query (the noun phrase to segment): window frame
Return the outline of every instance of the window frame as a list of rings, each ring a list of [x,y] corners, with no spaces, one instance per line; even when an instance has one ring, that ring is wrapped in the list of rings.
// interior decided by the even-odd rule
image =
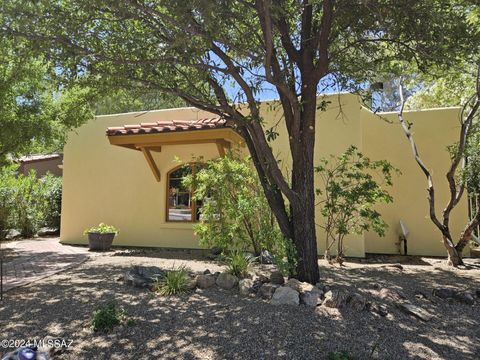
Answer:
[[[191,172],[192,176],[195,176],[197,169],[197,162],[190,162],[188,163],[182,164],[173,168],[167,173],[166,180],[166,196],[165,207],[166,211],[165,216],[165,222],[170,223],[196,223],[200,221],[196,219],[197,209],[197,200],[193,200],[193,197],[195,190],[194,186],[188,193],[190,194],[192,200],[191,213],[191,220],[169,220],[169,213],[170,207],[169,203],[170,193],[170,186],[171,174],[181,168],[187,166],[187,165],[191,167]],[[178,177],[173,179],[179,179]]]

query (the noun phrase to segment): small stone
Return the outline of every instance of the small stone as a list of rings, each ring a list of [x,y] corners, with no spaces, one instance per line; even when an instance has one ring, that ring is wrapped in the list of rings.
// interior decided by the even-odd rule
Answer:
[[[362,295],[354,293],[350,295],[347,299],[347,303],[350,307],[356,311],[360,312],[364,310],[365,310],[367,304],[366,300]]]
[[[272,264],[274,260],[274,258],[272,254],[267,250],[262,250],[260,256],[260,262],[263,264]]]
[[[433,295],[442,299],[451,299],[456,297],[457,291],[451,288],[437,288],[433,290]]]
[[[468,305],[473,305],[475,302],[475,300],[472,294],[468,292],[461,292],[463,293],[459,293],[455,294],[455,299],[459,302]]]
[[[343,307],[346,303],[347,296],[344,293],[337,290],[330,290],[325,294],[325,298],[321,306],[325,306],[331,308],[339,308]]]
[[[376,290],[380,290],[381,289],[381,285],[377,283],[373,283],[372,286],[372,288]]]
[[[254,278],[252,287],[251,289],[253,293],[258,293],[259,290],[263,284],[259,279],[255,279]]]
[[[231,274],[227,273],[223,273],[219,274],[216,280],[216,284],[221,288],[227,290],[233,289],[238,283],[239,281],[237,277]]]
[[[274,305],[299,305],[299,293],[293,289],[287,286],[283,287],[280,287],[276,289],[271,300],[271,304]]]
[[[211,274],[210,270],[208,269],[207,269],[202,273],[205,275]]]
[[[389,269],[387,268],[402,270],[404,269],[402,265],[398,263],[393,263],[395,264],[387,264],[382,266],[382,268],[386,268]]]
[[[300,299],[301,303],[306,305],[307,306],[315,307],[322,304],[322,297],[323,293],[320,289],[316,288],[314,290],[306,292],[300,294]]]
[[[270,282],[273,284],[279,285],[283,285],[285,282],[285,280],[283,274],[279,271],[274,271],[270,276]]]
[[[401,303],[396,305],[402,310],[402,311],[406,313],[414,316],[418,318],[423,321],[430,321],[433,316],[425,310],[419,307],[409,303]]]
[[[243,279],[238,282],[239,287],[239,293],[245,296],[255,292],[253,291],[254,281],[251,279]]]
[[[384,305],[380,305],[376,303],[367,303],[367,309],[369,309],[372,313],[377,314],[383,317],[387,316],[388,315],[388,311],[386,306]]]
[[[259,296],[264,299],[269,300],[271,299],[274,293],[279,286],[279,285],[269,283],[265,283],[259,288],[258,293]]]
[[[215,285],[216,280],[214,276],[210,274],[205,274],[207,275],[201,274],[203,275],[197,275],[196,280],[196,284],[198,288],[205,289],[209,288]]]
[[[397,291],[392,289],[384,288],[382,290],[381,288],[379,295],[382,300],[386,300],[390,301],[395,302],[395,303],[404,301],[405,297],[404,295]]]
[[[124,275],[121,275],[117,277],[116,280],[118,282],[120,282],[124,280]]]

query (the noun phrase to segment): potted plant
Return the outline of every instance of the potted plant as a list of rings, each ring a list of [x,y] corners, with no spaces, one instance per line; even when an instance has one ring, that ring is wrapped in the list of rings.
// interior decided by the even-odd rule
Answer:
[[[109,250],[112,244],[114,237],[118,234],[118,230],[113,226],[102,223],[101,222],[98,226],[87,229],[84,231],[84,235],[88,235],[89,245],[89,250],[96,250],[105,251]]]

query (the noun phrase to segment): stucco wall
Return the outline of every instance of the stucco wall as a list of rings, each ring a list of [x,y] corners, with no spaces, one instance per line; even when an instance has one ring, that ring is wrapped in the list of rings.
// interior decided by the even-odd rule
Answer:
[[[190,223],[173,223],[165,221],[166,199],[166,174],[181,161],[186,162],[199,155],[207,159],[217,157],[218,153],[216,146],[211,144],[163,146],[160,153],[152,152],[161,170],[161,183],[156,181],[141,152],[110,145],[105,135],[106,127],[162,120],[193,120],[213,115],[192,108],[185,108],[139,113],[124,114],[98,117],[70,134],[64,153],[64,185],[61,232],[61,240],[67,243],[86,243],[86,238],[82,234],[84,229],[100,222],[110,223],[121,229],[115,243],[119,245],[199,248]],[[348,94],[338,94],[325,97],[330,103],[326,112],[318,111],[317,122],[316,160],[334,154],[340,154],[353,144],[373,159],[388,159],[404,173],[396,179],[392,191],[395,203],[378,207],[390,227],[385,238],[379,238],[372,233],[346,238],[347,256],[364,256],[365,252],[382,253],[396,253],[398,249],[395,244],[398,240],[398,223],[401,218],[410,230],[409,249],[410,254],[443,255],[444,251],[437,232],[427,218],[425,180],[413,159],[406,139],[396,121],[395,114],[382,114],[383,119],[362,107],[358,98]],[[446,198],[447,192],[443,175],[448,164],[448,156],[445,146],[454,142],[458,129],[458,108],[407,113],[406,120],[414,122],[414,131],[419,147],[436,178],[438,189],[439,208]],[[290,169],[291,161],[286,133],[281,117],[280,109],[267,102],[262,104],[262,113],[267,127],[279,124],[276,129],[281,135],[271,143],[275,153],[282,161],[283,170],[287,173]],[[453,217],[454,231],[458,231],[467,217],[467,207],[464,201]],[[318,251],[321,255],[326,248],[322,228],[317,226]],[[323,224],[319,208],[317,214],[317,224]]]

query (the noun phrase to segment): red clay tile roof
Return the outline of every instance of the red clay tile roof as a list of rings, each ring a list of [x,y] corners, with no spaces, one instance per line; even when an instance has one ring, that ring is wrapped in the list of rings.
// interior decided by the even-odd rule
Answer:
[[[218,118],[210,118],[188,121],[182,120],[160,121],[153,123],[144,123],[133,125],[126,125],[118,127],[109,127],[106,132],[107,137],[108,136],[144,134],[148,134],[169,132],[186,131],[223,128],[229,127],[225,119],[217,117]]]

